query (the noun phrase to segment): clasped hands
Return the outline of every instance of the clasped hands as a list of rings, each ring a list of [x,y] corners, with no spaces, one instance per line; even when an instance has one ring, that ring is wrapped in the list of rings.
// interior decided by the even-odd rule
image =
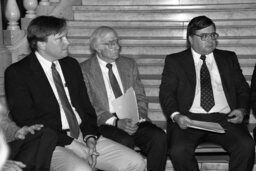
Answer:
[[[89,138],[86,142],[88,143],[86,143],[82,141],[76,140],[78,139],[73,139],[72,143],[70,145],[64,146],[74,152],[77,155],[81,158],[82,158],[88,161],[89,164],[92,169],[96,169],[95,168],[97,162],[97,158],[99,155],[99,154],[96,150],[96,144],[97,142],[95,138]]]
[[[236,109],[232,110],[228,115],[228,117],[227,121],[235,124],[238,124],[242,122],[244,117],[246,114],[246,110],[242,109]],[[187,116],[180,114],[178,114],[174,116],[173,120],[178,124],[181,129],[186,129],[191,122],[191,121]]]
[[[130,135],[134,134],[137,130],[138,129],[138,125],[133,123],[132,120],[133,119],[126,118],[124,119],[119,119],[117,123],[117,127],[123,130],[129,134]]]

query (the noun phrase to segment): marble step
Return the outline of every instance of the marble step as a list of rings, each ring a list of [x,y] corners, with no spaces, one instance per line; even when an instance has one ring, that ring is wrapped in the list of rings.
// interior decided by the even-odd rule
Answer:
[[[121,39],[124,38],[138,38],[136,39],[143,38],[141,39],[149,38],[147,39],[154,38],[161,38],[165,39],[170,38],[168,39],[175,38],[183,38],[183,40],[186,36],[186,27],[180,26],[182,27],[179,26],[175,27],[165,27],[153,28],[155,27],[149,28],[151,27],[143,28],[114,28],[117,32]],[[217,32],[219,33],[220,37],[220,38],[239,37],[247,37],[256,36],[256,25],[249,26],[243,25],[239,25],[237,26],[231,26],[233,27],[225,26],[217,26]],[[81,38],[83,38],[88,39],[91,35],[95,29],[96,28],[88,28],[81,26],[77,27],[70,27],[68,33],[68,37]],[[255,11],[255,17],[256,15],[256,9]]]
[[[153,46],[149,46],[143,45],[145,46],[140,46],[134,45],[136,46],[123,46],[121,50],[121,54],[127,56],[137,55],[138,56],[143,55],[141,56],[150,55],[165,55],[178,52],[183,50],[187,47],[183,46],[174,45],[170,45],[162,46],[164,45],[159,46],[157,45]],[[218,48],[227,50],[234,51],[239,55],[254,55],[256,54],[256,50],[255,45],[248,45],[250,44],[245,45],[241,45],[237,44],[239,45],[227,46],[221,46]],[[90,50],[88,46],[80,45],[72,45],[72,43],[69,47],[69,53],[72,55],[77,55],[82,54],[86,55],[91,54]]]
[[[140,74],[145,75],[152,75],[150,74],[158,75],[162,74],[163,68],[163,66],[139,66],[139,70]],[[241,66],[241,68],[243,72],[244,75],[252,75],[254,67],[254,64],[251,65],[253,66]]]
[[[82,4],[85,5],[185,5],[204,4],[226,4],[233,3],[231,4],[242,3],[253,3],[256,1],[254,0],[210,0],[212,1],[206,0],[128,0],[130,1],[124,0],[86,0],[82,0]]]
[[[79,27],[90,28],[95,29],[96,27],[103,26],[110,26],[118,29],[123,28],[165,28],[180,27],[182,26],[186,28],[188,24],[188,21],[160,21],[162,20],[156,21],[110,21],[100,20],[94,21],[90,20],[86,21],[77,21],[73,20],[75,21],[68,21],[68,25],[70,28],[74,27]],[[214,20],[215,24],[219,27],[223,27],[223,26],[227,27],[238,26],[255,26],[256,24],[256,20],[250,19],[243,20],[233,19],[229,18],[231,19],[225,20]]]
[[[201,15],[205,15],[214,20],[227,20],[231,18],[234,19],[256,19],[256,13],[255,9],[245,9],[247,10],[240,9],[234,10],[230,9],[231,10],[218,10],[212,11],[214,10],[192,11],[182,11],[178,12],[164,11],[155,12],[147,11],[129,11],[131,12],[123,11],[100,11],[102,12],[94,11],[74,11],[74,19],[77,20],[100,20],[113,21],[113,20],[117,21],[121,20],[126,21],[160,21],[158,20],[165,21],[188,21],[197,16]]]
[[[199,4],[179,5],[158,5],[153,4],[137,5],[118,5],[112,4],[108,5],[104,4],[94,5],[89,5],[89,4],[82,6],[74,6],[72,7],[73,11],[87,11],[85,12],[92,11],[141,11],[139,12],[146,11],[153,11],[151,12],[158,11],[165,12],[167,11],[172,13],[176,12],[185,11],[197,11],[212,10],[216,11],[234,9],[239,9],[237,10],[246,9],[251,9],[256,8],[256,3],[242,3],[234,4],[236,3],[228,4],[223,4],[219,3],[221,4]]]
[[[185,45],[186,43],[186,39],[182,37],[178,38],[179,37],[122,37],[124,38],[121,37],[119,41],[119,42],[121,46],[130,45],[156,45]],[[248,44],[255,44],[256,46],[256,36],[244,37],[230,37],[226,36],[226,37],[223,36],[218,39],[218,45],[220,46],[225,45],[229,45]],[[73,36],[69,36],[68,39],[71,44],[80,44],[85,46],[89,46],[89,37],[83,37]]]

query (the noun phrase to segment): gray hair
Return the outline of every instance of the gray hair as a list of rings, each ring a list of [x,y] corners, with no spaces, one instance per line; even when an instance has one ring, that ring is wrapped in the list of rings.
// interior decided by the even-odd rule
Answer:
[[[90,51],[91,49],[92,54],[96,54],[97,50],[96,52],[96,47],[99,42],[103,40],[102,39],[107,33],[112,32],[116,33],[117,34],[115,30],[111,27],[107,26],[101,26],[99,27],[91,34],[89,42],[90,46]]]

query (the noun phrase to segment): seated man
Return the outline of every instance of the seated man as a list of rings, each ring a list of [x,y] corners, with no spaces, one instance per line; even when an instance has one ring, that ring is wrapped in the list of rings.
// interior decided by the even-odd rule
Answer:
[[[188,49],[181,52],[166,56],[160,89],[160,103],[165,114],[168,119],[168,130],[169,152],[175,171],[199,171],[198,164],[195,157],[195,148],[203,141],[208,141],[220,145],[230,154],[229,171],[251,171],[254,163],[255,144],[246,126],[243,122],[244,117],[248,114],[249,91],[249,87],[243,75],[235,53],[229,51],[216,49],[218,35],[214,22],[206,16],[199,16],[192,19],[189,23],[187,29],[187,37]],[[222,134],[187,128],[193,119],[202,121],[217,122],[225,129],[226,133]]]
[[[0,160],[0,169],[1,171],[6,162],[8,156],[9,150],[7,143],[3,134],[2,130],[0,128],[0,157],[1,155]]]
[[[76,60],[68,56],[68,47],[69,43],[67,39],[68,28],[65,20],[51,16],[39,16],[31,21],[27,29],[27,37],[32,53],[27,56],[18,62],[8,67],[5,73],[5,87],[7,99],[11,113],[15,122],[20,126],[31,125],[36,123],[43,124],[45,128],[49,128],[57,134],[57,146],[53,153],[51,164],[51,168],[55,171],[90,171],[96,168],[106,171],[129,171],[127,170],[142,171],[145,167],[145,163],[142,157],[138,154],[126,147],[108,139],[100,135],[96,121],[96,113],[90,102],[84,82],[80,66]]]
[[[164,131],[153,124],[152,123],[147,116],[148,111],[146,98],[143,85],[140,78],[137,66],[134,60],[119,55],[120,51],[120,46],[118,40],[118,36],[115,30],[109,27],[104,26],[96,29],[92,34],[90,38],[90,47],[93,52],[93,56],[89,59],[81,64],[81,66],[88,93],[91,101],[96,111],[101,132],[104,136],[116,141],[133,149],[135,145],[139,147],[144,155],[147,157],[147,171],[164,171],[165,169],[167,145],[166,135]],[[130,118],[120,119],[116,116],[112,103],[114,99],[120,96],[128,90],[131,86],[134,89],[137,99],[139,113],[140,123],[134,124]]]
[[[254,118],[256,115],[256,65],[255,65],[251,81],[251,100],[250,98],[251,102],[251,107],[253,112]],[[254,141],[255,140],[256,142],[256,126],[253,130]]]
[[[42,128],[44,125],[36,124],[29,127],[28,126],[24,126],[21,128],[16,125],[8,116],[8,111],[4,99],[0,99],[0,129],[2,130],[7,142],[8,142],[10,148],[10,152],[9,159],[3,168],[3,171],[6,170],[12,169],[17,171],[22,169],[26,171],[45,170],[46,171],[50,169],[50,164],[52,153],[55,148],[57,140],[56,135],[52,131]],[[14,159],[16,161],[10,161]]]

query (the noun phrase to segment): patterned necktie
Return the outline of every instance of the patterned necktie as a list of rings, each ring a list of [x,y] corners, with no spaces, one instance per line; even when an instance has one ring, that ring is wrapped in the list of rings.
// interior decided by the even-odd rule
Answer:
[[[53,79],[58,93],[62,106],[68,122],[70,129],[70,136],[74,138],[78,138],[79,134],[79,128],[77,120],[71,106],[69,102],[66,94],[64,88],[61,78],[58,72],[54,63],[52,63],[52,67],[51,65]]]
[[[109,78],[113,92],[114,92],[115,98],[117,98],[121,96],[122,94],[122,92],[115,76],[112,70],[112,64],[109,63],[105,66],[109,69],[109,73],[108,71]]]
[[[199,58],[203,61],[202,67],[201,65],[200,76],[201,94],[201,100],[200,104],[203,109],[207,112],[215,105],[213,94],[213,90],[212,88],[210,74],[205,61],[206,57],[207,56],[203,55]]]

